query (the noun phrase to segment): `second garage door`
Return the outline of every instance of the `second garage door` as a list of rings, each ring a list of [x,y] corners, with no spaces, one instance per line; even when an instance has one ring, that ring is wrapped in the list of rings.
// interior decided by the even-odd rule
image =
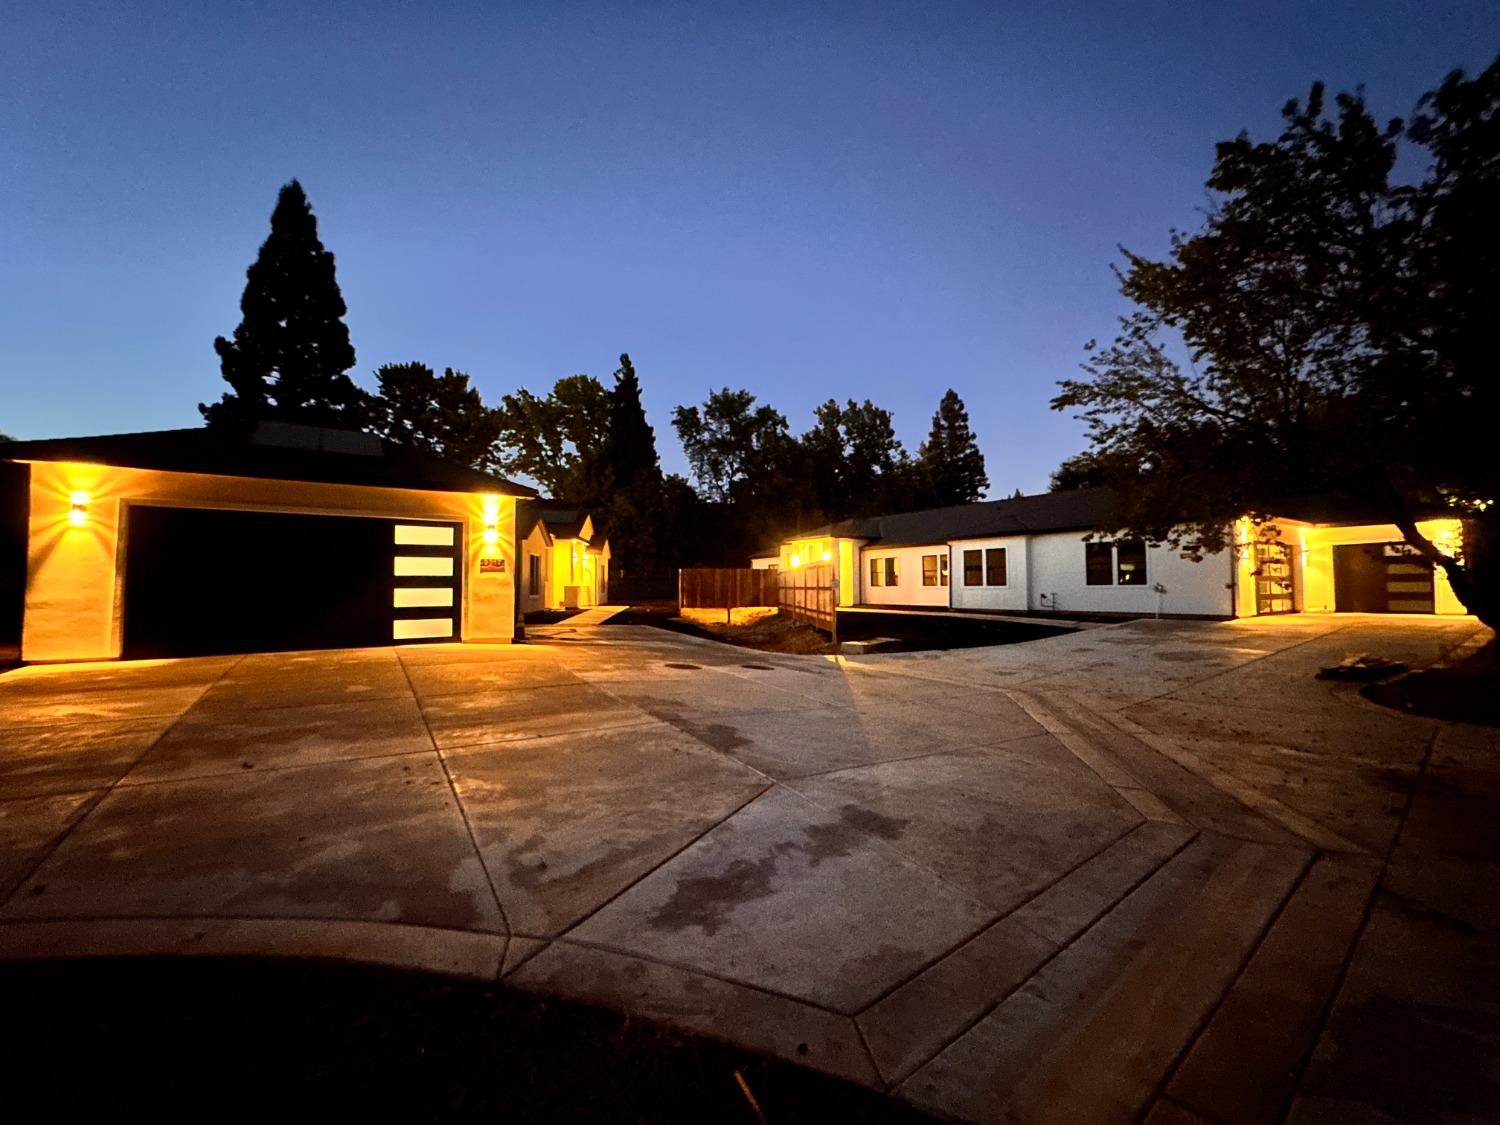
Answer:
[[[124,595],[124,656],[149,657],[383,645],[418,640],[454,640],[459,634],[461,529],[457,523],[354,517],[133,506],[128,513]]]

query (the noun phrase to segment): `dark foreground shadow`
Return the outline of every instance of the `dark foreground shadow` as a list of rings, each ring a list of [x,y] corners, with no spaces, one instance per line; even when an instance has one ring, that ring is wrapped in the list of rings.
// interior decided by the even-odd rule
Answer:
[[[12,1108],[34,1107],[11,1120],[209,1121],[400,1120],[751,1122],[761,1120],[739,1082],[741,1078],[767,1121],[913,1122],[923,1118],[874,1092],[799,1068],[601,1010],[518,993],[496,984],[340,963],[206,958],[136,958],[1,964],[0,1074]]]

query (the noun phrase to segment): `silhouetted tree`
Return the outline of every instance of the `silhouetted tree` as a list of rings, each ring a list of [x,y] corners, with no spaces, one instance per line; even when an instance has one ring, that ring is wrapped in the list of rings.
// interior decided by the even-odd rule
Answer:
[[[641,398],[640,381],[628,354],[622,354],[609,395],[609,422],[602,452],[602,499],[598,518],[610,538],[615,572],[629,577],[656,574],[664,548],[662,538],[668,518],[664,510],[663,482],[653,429],[647,421]]]
[[[917,460],[931,502],[938,506],[968,503],[982,499],[989,485],[983,456],[971,429],[965,405],[951,387],[943,397],[933,418],[928,440],[919,448]]]
[[[1376,124],[1360,95],[1338,95],[1332,119],[1325,115],[1323,86],[1284,106],[1284,129],[1275,140],[1256,143],[1243,134],[1219,145],[1209,185],[1216,202],[1199,234],[1174,236],[1168,261],[1153,261],[1127,252],[1121,290],[1138,306],[1110,346],[1095,350],[1082,378],[1064,381],[1053,408],[1080,408],[1090,430],[1092,464],[1122,496],[1119,529],[1170,543],[1222,549],[1231,519],[1245,511],[1273,515],[1279,500],[1302,493],[1333,492],[1383,514],[1414,550],[1447,573],[1456,595],[1487,624],[1500,625],[1500,461],[1493,448],[1500,416],[1500,382],[1494,373],[1493,322],[1500,305],[1500,226],[1493,210],[1500,193],[1500,66],[1500,59],[1474,79],[1457,72],[1421,100],[1412,123]],[[1437,506],[1465,519],[1462,554],[1442,550],[1420,532],[1418,513]],[[1428,164],[1415,183],[1391,182],[1401,143]],[[1174,332],[1185,342],[1195,368],[1185,372],[1168,354]]]
[[[482,469],[494,467],[497,457],[495,446],[502,422],[498,410],[485,406],[467,374],[447,369],[439,377],[425,363],[386,364],[375,371],[379,391],[369,402],[370,427],[384,439],[428,452],[444,459]]]
[[[913,465],[895,435],[891,413],[866,400],[862,404],[849,399],[843,407],[832,398],[815,409],[815,425],[801,437],[806,479],[818,506],[831,519],[908,509],[917,497]]]
[[[220,337],[214,341],[223,376],[232,388],[217,403],[198,407],[211,426],[270,418],[311,424],[357,428],[365,421],[365,396],[346,374],[355,364],[355,355],[343,317],[347,311],[336,280],[334,257],[319,240],[316,220],[301,185],[295,179],[281,189],[271,220],[271,231],[247,273],[247,283],[241,299],[242,320],[231,339]]]

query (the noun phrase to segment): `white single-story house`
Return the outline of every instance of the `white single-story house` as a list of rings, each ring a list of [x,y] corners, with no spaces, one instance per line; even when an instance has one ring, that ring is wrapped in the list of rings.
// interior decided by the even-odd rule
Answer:
[[[1102,539],[1093,530],[1107,525],[1114,498],[1108,489],[1090,488],[843,521],[792,536],[750,559],[752,568],[788,571],[811,566],[830,567],[842,606],[923,607],[1017,613],[1038,612],[1205,617],[1233,617],[1272,613],[1353,611],[1464,614],[1444,574],[1406,548],[1395,526],[1335,517],[1336,509],[1311,501],[1286,505],[1287,516],[1268,521],[1237,520],[1232,530],[1233,548],[1201,556],[1134,539]],[[1418,527],[1441,548],[1459,544],[1460,521],[1444,516],[1422,521]]]
[[[608,539],[596,531],[590,514],[549,508],[540,501],[523,501],[519,507],[520,533],[519,606],[522,613],[549,610],[584,608],[607,603],[611,553]]]
[[[6,573],[23,577],[4,586],[19,608],[20,656],[27,661],[82,660],[385,645],[421,641],[506,642],[515,637],[516,506],[532,489],[428,456],[365,433],[266,421],[243,430],[201,428],[0,444]]]

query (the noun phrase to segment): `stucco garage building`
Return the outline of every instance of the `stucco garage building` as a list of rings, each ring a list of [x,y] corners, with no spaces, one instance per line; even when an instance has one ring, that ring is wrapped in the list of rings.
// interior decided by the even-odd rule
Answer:
[[[264,423],[241,433],[196,429],[0,444],[7,475],[9,541],[25,553],[20,655],[28,661],[142,657],[391,644],[425,640],[507,642],[515,636],[516,506],[532,489],[383,442],[373,435],[281,423]]]

